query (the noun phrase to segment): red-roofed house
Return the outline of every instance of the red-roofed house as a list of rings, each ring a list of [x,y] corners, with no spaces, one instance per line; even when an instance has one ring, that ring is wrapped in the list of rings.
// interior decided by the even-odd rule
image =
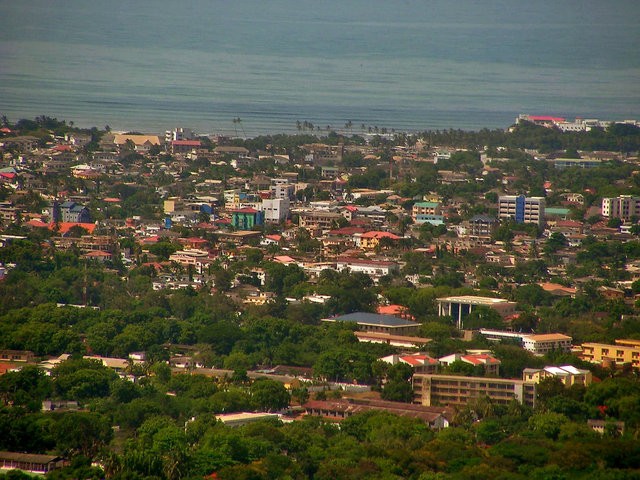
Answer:
[[[52,230],[58,229],[59,234],[64,235],[68,233],[71,228],[78,226],[86,230],[89,234],[93,234],[96,227],[96,225],[92,223],[61,222],[57,223],[53,222],[49,224],[49,229]]]
[[[381,239],[389,239],[387,240],[393,243],[395,243],[402,238],[398,236],[389,232],[379,231],[368,231],[370,232],[363,233],[360,237],[360,248],[367,250],[371,250],[375,249],[380,246]]]
[[[438,359],[440,364],[449,366],[456,361],[461,361],[472,365],[475,367],[480,366],[484,367],[485,375],[498,376],[499,372],[500,360],[487,353],[481,353],[463,354],[455,353]]]
[[[415,353],[417,354],[393,355],[383,357],[379,360],[394,365],[401,363],[409,364],[413,368],[415,373],[427,373],[431,374],[435,373],[438,365],[438,360],[435,359],[423,353]]]

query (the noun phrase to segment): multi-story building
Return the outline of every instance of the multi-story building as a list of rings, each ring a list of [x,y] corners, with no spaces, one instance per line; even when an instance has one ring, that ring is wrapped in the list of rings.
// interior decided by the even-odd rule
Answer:
[[[425,223],[428,218],[432,218],[434,216],[441,216],[441,204],[438,202],[418,202],[413,205],[412,210],[412,218],[415,223]]]
[[[532,223],[541,226],[544,224],[545,214],[545,199],[542,197],[527,197],[523,195],[514,196],[512,195],[499,196],[498,207],[498,215],[500,219],[511,219],[518,223]]]
[[[552,351],[559,351],[570,352],[572,341],[572,337],[563,334],[555,333],[550,334],[532,334],[523,336],[522,340],[523,348],[537,355],[543,355]]]
[[[319,210],[303,211],[299,213],[299,226],[302,227],[313,230],[329,230],[335,227],[340,219],[343,218],[341,214],[334,212]]]
[[[342,257],[337,259],[336,266],[337,271],[341,271],[346,269],[353,273],[363,273],[371,277],[376,282],[381,276],[390,275],[399,271],[399,264],[392,261],[387,261],[367,259],[362,259],[350,257]]]
[[[561,367],[551,366],[547,366],[542,369],[526,368],[523,371],[523,381],[530,383],[538,383],[547,378],[557,378],[567,387],[574,385],[581,385],[588,386],[592,381],[592,374],[589,370],[579,369],[570,365],[560,366]]]
[[[290,206],[290,202],[288,198],[277,198],[273,199],[263,199],[261,209],[264,215],[264,221],[271,223],[279,223],[283,221],[288,217]]]
[[[497,311],[502,317],[506,317],[515,313],[517,304],[516,302],[512,302],[505,299],[474,296],[453,296],[440,298],[436,299],[438,306],[438,316],[451,316],[454,320],[458,328],[462,329],[464,325],[464,319],[470,314],[474,307],[483,306],[491,308]]]
[[[489,242],[491,239],[493,234],[499,225],[499,221],[494,217],[486,215],[476,215],[469,220],[469,229],[466,234],[468,238],[482,242]]]
[[[50,210],[51,222],[90,223],[91,221],[91,216],[89,211],[86,207],[71,201],[66,201],[61,204],[56,201],[54,201]]]
[[[414,403],[429,406],[450,406],[465,405],[470,401],[482,397],[488,397],[493,403],[505,405],[513,401],[533,407],[536,399],[536,384],[516,379],[509,379],[447,375],[423,374],[414,374],[413,379]]]
[[[504,340],[519,340],[523,348],[537,355],[543,355],[551,351],[557,351],[570,352],[572,344],[572,337],[560,333],[542,334],[533,334],[487,329],[480,329],[480,333],[488,339],[493,341]]]
[[[621,195],[621,196],[610,198],[602,198],[602,215],[607,218],[619,218],[625,221],[630,221],[632,216],[640,217],[640,197],[636,197],[629,195]]]
[[[582,350],[580,357],[584,360],[594,363],[613,366],[618,365],[629,364],[634,368],[640,368],[640,340],[634,340],[620,339],[615,341],[615,345],[586,342],[581,345]]]

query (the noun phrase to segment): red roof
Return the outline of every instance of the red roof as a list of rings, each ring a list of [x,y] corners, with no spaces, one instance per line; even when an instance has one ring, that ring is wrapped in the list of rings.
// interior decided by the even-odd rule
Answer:
[[[172,145],[185,146],[192,146],[197,147],[201,146],[201,142],[198,140],[175,140],[171,142]]]
[[[108,252],[104,251],[96,250],[98,251],[93,251],[89,252],[84,255],[86,257],[92,257],[99,258],[112,257],[112,254]]]
[[[247,207],[243,208],[237,209],[230,211],[233,213],[258,213],[258,210],[254,209],[250,207]]]
[[[92,223],[63,222],[59,222],[58,224],[59,233],[64,234],[68,232],[72,227],[77,226],[81,227],[87,230],[89,234],[92,234],[96,227],[96,225]],[[50,223],[48,229],[53,230],[56,228],[56,223]]]
[[[9,179],[13,179],[16,177],[16,173],[10,172],[0,172],[0,177],[6,178]]]
[[[48,228],[49,224],[48,224],[37,219],[34,219],[27,222],[26,225],[33,227],[40,228]]]
[[[54,147],[53,150],[62,152],[65,151],[71,151],[72,149],[73,148],[69,145],[58,145]]]
[[[379,239],[384,238],[389,238],[393,240],[398,240],[401,238],[400,237],[396,235],[389,232],[379,231],[370,231],[362,234],[362,238],[375,238]]]
[[[121,200],[119,198],[107,197],[108,198],[104,198],[103,201],[109,203],[119,203]]]

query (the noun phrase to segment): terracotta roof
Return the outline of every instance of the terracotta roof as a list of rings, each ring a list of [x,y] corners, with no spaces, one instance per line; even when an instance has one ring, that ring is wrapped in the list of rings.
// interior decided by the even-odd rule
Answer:
[[[72,227],[77,226],[84,228],[86,230],[92,235],[96,227],[96,225],[92,223],[63,222],[59,222],[58,224],[59,233],[63,234],[68,232]],[[49,223],[49,229],[53,230],[56,228],[56,223]]]

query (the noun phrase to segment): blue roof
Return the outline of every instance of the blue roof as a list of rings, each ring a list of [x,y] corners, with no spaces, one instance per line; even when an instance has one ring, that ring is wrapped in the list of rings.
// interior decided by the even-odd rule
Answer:
[[[360,324],[396,327],[401,326],[412,326],[418,323],[390,315],[386,315],[364,312],[356,312],[340,316],[328,320],[350,322]]]

